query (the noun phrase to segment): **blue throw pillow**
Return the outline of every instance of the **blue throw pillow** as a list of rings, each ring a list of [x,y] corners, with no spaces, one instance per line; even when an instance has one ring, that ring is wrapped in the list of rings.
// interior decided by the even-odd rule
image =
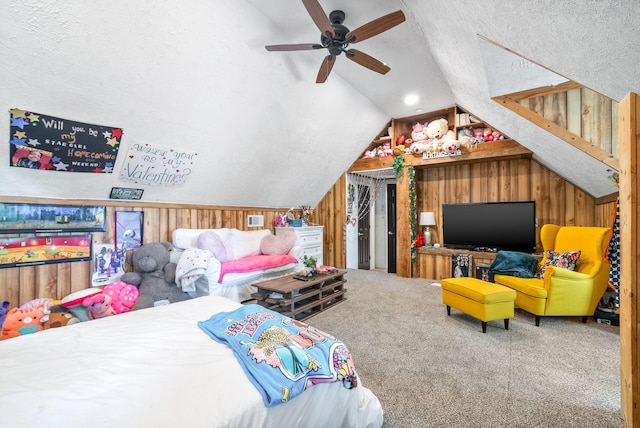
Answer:
[[[534,278],[538,265],[538,260],[530,254],[521,252],[509,251],[499,251],[496,255],[496,257],[490,266],[489,271],[495,274],[500,274],[513,276],[523,278]]]

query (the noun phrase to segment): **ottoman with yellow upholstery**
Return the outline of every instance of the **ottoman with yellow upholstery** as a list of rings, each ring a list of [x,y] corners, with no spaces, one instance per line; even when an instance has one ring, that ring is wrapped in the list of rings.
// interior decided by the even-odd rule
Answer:
[[[450,317],[452,307],[482,321],[482,332],[486,333],[487,322],[493,320],[504,319],[505,330],[508,330],[509,319],[514,317],[514,303],[516,296],[515,290],[496,284],[469,277],[449,278],[441,280],[442,300],[447,308],[447,313]]]

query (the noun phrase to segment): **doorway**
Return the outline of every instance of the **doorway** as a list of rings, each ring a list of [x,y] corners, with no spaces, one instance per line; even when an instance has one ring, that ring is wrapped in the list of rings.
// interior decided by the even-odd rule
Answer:
[[[370,266],[371,253],[370,246],[370,231],[371,227],[370,218],[370,190],[369,186],[358,184],[358,207],[362,207],[363,213],[359,215],[358,228],[358,269],[369,270]]]
[[[386,201],[387,199],[387,273],[396,273],[397,248],[396,229],[396,184],[387,184]]]

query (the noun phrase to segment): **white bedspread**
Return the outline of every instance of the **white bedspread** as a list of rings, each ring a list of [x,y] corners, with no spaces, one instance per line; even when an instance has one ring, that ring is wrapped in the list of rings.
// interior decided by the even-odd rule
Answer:
[[[8,427],[174,427],[381,427],[384,413],[376,396],[361,384],[358,388],[346,389],[339,382],[317,385],[287,403],[271,408],[266,407],[259,392],[248,379],[229,348],[212,340],[198,328],[197,321],[205,320],[218,311],[229,311],[239,307],[238,303],[219,296],[207,296],[169,305],[135,311],[15,338],[0,342],[0,426]]]

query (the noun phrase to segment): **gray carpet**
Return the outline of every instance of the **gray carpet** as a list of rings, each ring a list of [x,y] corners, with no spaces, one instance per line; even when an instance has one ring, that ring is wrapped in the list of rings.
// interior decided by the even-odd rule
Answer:
[[[434,427],[581,427],[625,427],[620,415],[619,327],[596,323],[592,318],[584,325],[578,317],[543,318],[540,327],[535,327],[534,316],[517,309],[507,332],[502,320],[489,322],[484,335],[479,321],[452,308],[450,317],[441,301],[441,289],[428,280],[403,278],[381,272],[350,269],[347,274],[347,300],[307,320],[312,325],[342,339],[350,349],[362,383],[377,395],[384,409],[385,428]]]

